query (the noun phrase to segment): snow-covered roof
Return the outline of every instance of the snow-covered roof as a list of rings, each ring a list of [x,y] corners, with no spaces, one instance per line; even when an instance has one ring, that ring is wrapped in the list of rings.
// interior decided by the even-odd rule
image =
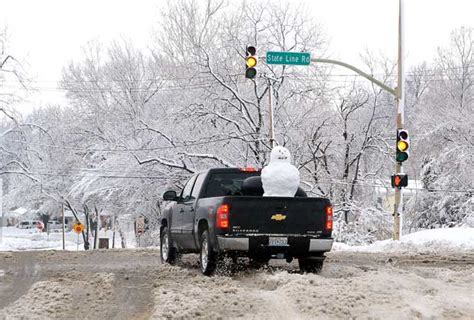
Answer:
[[[64,212],[65,219],[66,218],[74,217],[74,213],[73,215],[72,211],[65,209]],[[85,215],[82,213],[78,212],[78,217],[82,217]]]
[[[5,214],[6,217],[19,217],[27,213],[28,213],[28,209],[21,207],[14,210],[6,211]]]

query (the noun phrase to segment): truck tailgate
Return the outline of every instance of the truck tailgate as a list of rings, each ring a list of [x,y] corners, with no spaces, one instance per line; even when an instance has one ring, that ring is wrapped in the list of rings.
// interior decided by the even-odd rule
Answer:
[[[312,235],[330,235],[330,231],[326,229],[326,207],[331,205],[328,199],[320,198],[271,197],[234,197],[224,197],[224,202],[230,205],[230,232],[234,234],[259,234]]]

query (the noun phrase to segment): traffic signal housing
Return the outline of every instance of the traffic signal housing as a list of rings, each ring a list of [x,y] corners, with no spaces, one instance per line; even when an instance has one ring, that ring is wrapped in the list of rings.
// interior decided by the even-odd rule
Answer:
[[[408,176],[405,174],[396,174],[391,176],[391,184],[393,188],[398,188],[407,187],[408,185]]]
[[[396,161],[401,163],[407,160],[409,156],[409,153],[410,143],[408,131],[404,129],[398,129],[397,131],[396,152]]]
[[[246,66],[245,77],[249,79],[253,79],[257,74],[256,66],[257,64],[256,48],[252,46],[248,46],[246,50]]]

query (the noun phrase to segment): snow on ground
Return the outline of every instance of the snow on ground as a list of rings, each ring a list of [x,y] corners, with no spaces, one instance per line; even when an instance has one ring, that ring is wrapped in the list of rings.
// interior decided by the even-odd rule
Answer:
[[[421,254],[339,251],[329,253],[321,274],[299,274],[296,261],[291,264],[281,260],[271,262],[269,267],[258,269],[248,268],[247,261],[240,261],[239,265],[208,278],[200,274],[197,255],[184,255],[176,267],[160,263],[159,251],[155,249],[133,250],[46,251],[14,252],[0,252],[0,265],[4,273],[0,277],[0,319],[207,319],[419,319],[473,319],[474,307],[472,303],[474,276],[474,253]]]
[[[421,231],[406,235],[403,235],[401,241],[385,240],[376,242],[370,245],[360,246],[350,246],[343,243],[334,243],[333,251],[383,252],[403,252],[420,253],[424,252],[433,253],[439,252],[470,251],[474,251],[474,228],[445,228],[441,229],[434,229]],[[62,249],[62,234],[58,232],[48,234],[46,233],[41,233],[36,229],[19,229],[15,227],[4,227],[2,237],[0,243],[0,251],[34,250],[57,249]],[[77,244],[78,238],[76,233],[72,232],[66,232],[66,250],[77,250]],[[136,248],[137,245],[133,230],[125,233],[127,248]],[[106,234],[102,229],[98,237],[108,237],[110,248],[112,244],[112,232],[108,231]],[[117,231],[115,241],[115,247],[120,249],[121,243],[121,239]],[[83,250],[83,240],[81,235],[79,238],[79,250]]]
[[[449,252],[470,251],[474,251],[474,228],[441,228],[435,229],[425,230],[401,236],[401,241],[395,241],[390,239],[376,242],[370,245],[360,246],[351,246],[341,243],[335,243],[332,250],[338,251],[378,252],[403,252],[420,253],[424,252],[431,253],[441,252],[445,253]]]
[[[0,239],[0,251],[34,250],[57,249],[62,249],[62,234],[58,232],[48,234],[41,232],[37,229],[21,229],[14,227],[3,227],[2,232],[2,236]],[[70,232],[65,233],[66,239],[65,243],[67,250],[76,250],[77,234]],[[83,242],[80,238],[80,247]]]
[[[62,232],[53,232],[48,235],[46,232],[41,232],[37,229],[21,229],[14,227],[3,227],[0,239],[0,251],[36,250],[62,250]],[[78,236],[75,232],[65,232],[65,244],[66,250],[84,250],[82,235]],[[132,248],[136,247],[136,243],[133,231],[125,234],[127,241],[127,248]],[[109,238],[109,247],[112,247],[112,232],[108,231],[106,234],[102,229],[99,233],[100,238],[106,237]],[[115,247],[119,248],[121,244],[121,239],[117,231],[115,241]],[[90,239],[91,243],[94,239]],[[80,246],[76,246],[78,242]]]

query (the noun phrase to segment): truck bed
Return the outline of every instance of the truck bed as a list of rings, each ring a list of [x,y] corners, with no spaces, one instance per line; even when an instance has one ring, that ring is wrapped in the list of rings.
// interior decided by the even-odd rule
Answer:
[[[277,235],[295,235],[330,236],[330,230],[326,230],[326,207],[330,206],[329,200],[322,198],[269,197],[253,196],[228,196],[223,198],[219,202],[228,204],[230,208],[230,217],[229,215],[230,226],[226,233],[237,235],[260,234]]]

